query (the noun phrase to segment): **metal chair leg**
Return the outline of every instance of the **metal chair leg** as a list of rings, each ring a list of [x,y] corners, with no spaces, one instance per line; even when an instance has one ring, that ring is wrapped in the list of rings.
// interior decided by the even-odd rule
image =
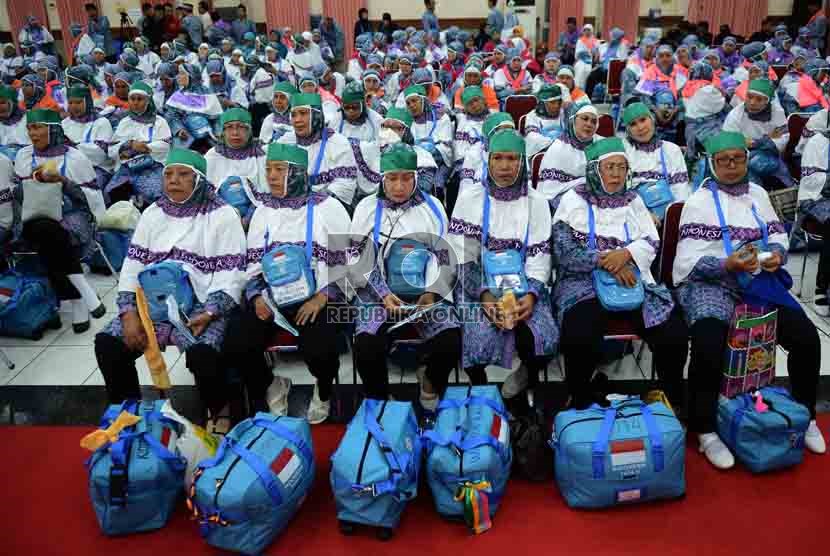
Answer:
[[[115,279],[116,286],[119,281],[119,276],[108,258],[105,253],[102,245],[97,241],[95,243],[95,247],[98,252],[101,256],[112,275]]]
[[[13,370],[15,368],[15,364],[13,362],[7,355],[4,350],[0,349],[0,359],[2,360],[9,370]]]
[[[804,282],[806,274],[806,269],[807,261],[809,253],[810,241],[810,237],[808,233],[802,229],[799,231],[803,232],[805,246],[803,256],[801,274],[799,282],[799,286],[798,293],[796,294],[798,298],[803,299]],[[793,236],[795,236],[796,232],[794,229]]]

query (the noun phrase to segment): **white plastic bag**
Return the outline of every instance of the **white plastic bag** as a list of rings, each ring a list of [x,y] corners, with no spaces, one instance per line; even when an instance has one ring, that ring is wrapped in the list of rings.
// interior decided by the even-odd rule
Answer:
[[[99,228],[104,229],[110,229],[122,231],[127,231],[134,230],[137,226],[138,221],[140,217],[140,212],[130,201],[118,201],[108,208],[103,216],[99,219],[98,224]]]
[[[193,475],[198,464],[203,461],[214,456],[221,440],[204,429],[195,425],[175,411],[169,400],[164,403],[161,411],[162,415],[182,425],[183,431],[182,435],[176,439],[176,446],[179,455],[187,461],[185,476],[185,490],[188,491],[193,480]]]

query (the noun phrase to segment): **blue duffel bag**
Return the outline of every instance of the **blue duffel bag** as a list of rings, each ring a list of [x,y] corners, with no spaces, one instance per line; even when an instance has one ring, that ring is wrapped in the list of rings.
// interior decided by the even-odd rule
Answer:
[[[351,524],[361,524],[387,529],[377,531],[380,536],[388,536],[398,525],[407,503],[417,496],[418,476],[421,459],[421,439],[416,417],[411,402],[383,401],[365,399],[347,428],[343,438],[331,459],[332,465],[330,480],[336,503],[338,519],[343,533],[351,532]]]
[[[123,410],[142,418],[136,425],[123,429],[115,442],[103,445],[87,461],[89,476],[89,493],[101,530],[108,535],[119,535],[159,529],[167,523],[183,490],[186,461],[175,452],[176,441],[181,432],[179,424],[162,415],[161,410],[164,401],[143,401],[127,400],[123,404],[110,406],[104,415],[100,425],[102,429],[108,428]]]
[[[101,229],[96,234],[96,239],[101,246],[107,259],[112,266],[115,272],[120,272],[127,254],[132,239],[133,231],[125,231],[110,229]],[[102,272],[106,274],[110,269],[100,252],[96,250],[91,256],[89,264],[91,269],[96,272]]]
[[[494,516],[504,495],[512,463],[512,452],[510,442],[509,418],[497,386],[491,385],[483,386],[449,387],[438,407],[434,429],[423,433],[427,454],[427,476],[438,513],[445,518],[464,518],[475,533],[479,533],[489,528],[489,519]],[[470,515],[477,515],[479,523],[471,523]]]
[[[40,339],[51,321],[54,321],[59,314],[59,303],[54,292],[45,277],[9,270],[0,275],[0,335],[26,338],[36,340]]]
[[[730,399],[721,396],[719,404],[717,424],[719,436],[737,458],[753,472],[758,473],[800,464],[804,453],[804,437],[810,421],[810,412],[805,406],[795,401],[787,390],[778,387],[768,386],[759,390],[767,410],[761,413],[757,409],[753,394],[745,393]]]
[[[573,508],[602,508],[627,503],[681,497],[685,491],[685,432],[673,412],[662,403],[656,402],[647,405],[638,398],[613,402],[609,408],[603,408],[596,404],[587,409],[562,411],[556,415],[551,445],[554,450],[555,476],[560,492],[568,505]]]
[[[188,497],[188,507],[199,522],[201,534],[213,547],[257,556],[267,548],[293,517],[304,500],[314,481],[315,467],[309,423],[304,419],[274,416],[266,413],[257,413],[255,417],[242,421],[227,434],[214,457],[200,463],[196,469]]]

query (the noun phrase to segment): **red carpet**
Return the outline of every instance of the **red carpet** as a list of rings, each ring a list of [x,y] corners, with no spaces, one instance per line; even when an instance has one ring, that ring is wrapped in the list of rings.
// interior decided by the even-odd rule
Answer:
[[[490,532],[473,539],[463,525],[444,522],[435,514],[428,489],[423,490],[407,510],[395,538],[384,544],[363,531],[350,538],[338,534],[334,502],[328,486],[329,459],[342,433],[342,426],[314,427],[314,440],[318,467],[317,482],[308,500],[285,532],[265,553],[271,555],[364,555],[382,552],[389,555],[482,554],[514,555],[529,554],[633,554],[642,555],[708,554],[806,555],[828,553],[826,537],[827,513],[830,496],[830,456],[806,455],[804,464],[791,470],[756,477],[739,467],[727,472],[717,472],[690,446],[687,459],[687,496],[683,500],[594,512],[568,510],[552,482],[540,485],[513,480]],[[88,497],[85,470],[81,463],[89,455],[78,447],[78,440],[90,429],[75,427],[17,427],[0,427],[0,442],[6,455],[2,492],[5,517],[0,520],[0,554],[14,556],[165,555],[217,555],[221,553],[205,545],[183,508],[161,531],[112,539],[100,534]],[[826,436],[830,425],[830,414],[820,419]]]

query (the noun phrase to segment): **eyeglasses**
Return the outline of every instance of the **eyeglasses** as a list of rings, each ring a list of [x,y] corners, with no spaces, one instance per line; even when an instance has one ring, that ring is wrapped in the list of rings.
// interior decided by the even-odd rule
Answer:
[[[715,157],[714,160],[715,164],[719,166],[729,167],[734,166],[745,164],[747,161],[747,156],[744,154],[730,157]]]
[[[629,168],[628,164],[624,163],[617,163],[615,164],[611,164],[603,165],[601,169],[609,173],[616,174],[625,174],[628,172]]]

